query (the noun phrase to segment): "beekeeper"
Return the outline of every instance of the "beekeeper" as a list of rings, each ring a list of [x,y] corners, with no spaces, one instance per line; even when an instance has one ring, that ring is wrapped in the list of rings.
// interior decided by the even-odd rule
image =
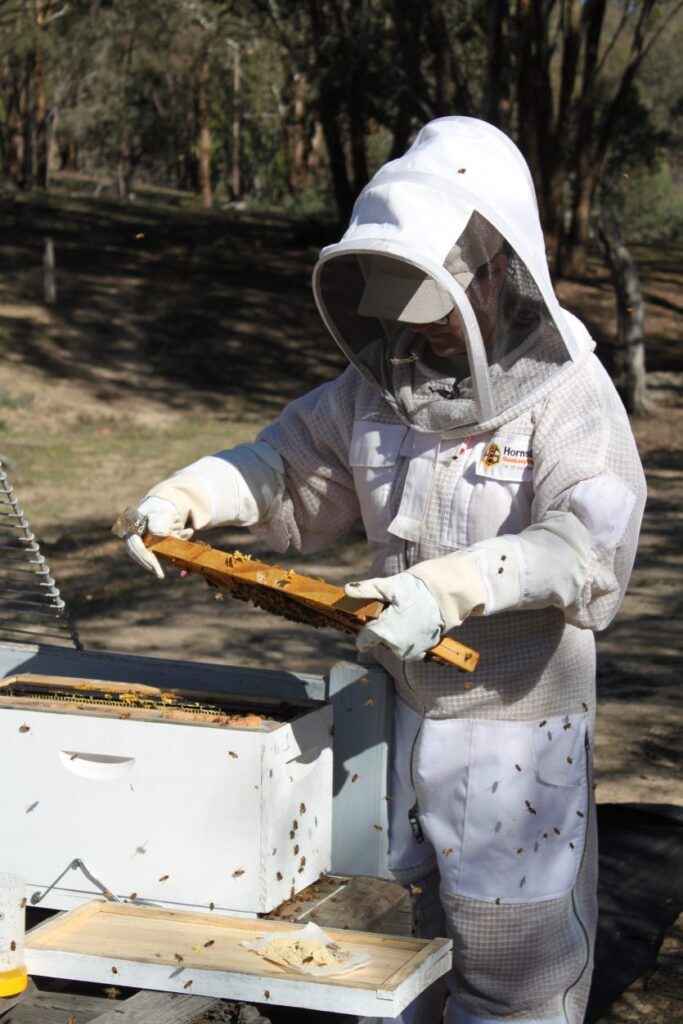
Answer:
[[[454,956],[445,1021],[469,1024],[508,1021],[578,1024],[583,1020],[591,973],[596,917],[596,829],[591,777],[595,665],[593,631],[605,628],[620,605],[632,566],[644,500],[643,476],[627,417],[583,324],[560,307],[551,285],[532,181],[520,152],[502,132],[479,120],[449,116],[426,125],[404,156],[385,165],[362,191],[342,241],[321,251],[312,284],[321,316],[351,364],[340,376],[290,404],[255,442],[203,458],[152,489],[140,506],[153,533],[188,535],[191,530],[231,523],[248,526],[276,550],[316,551],[336,541],[361,515],[374,559],[371,579],[347,585],[349,594],[384,600],[388,609],[360,633],[357,645],[374,656],[394,679],[397,696],[389,858],[396,877],[418,894],[418,919],[423,935],[452,934]],[[422,660],[425,651],[449,631],[482,654],[474,677]],[[444,993],[438,984],[406,1011],[403,1020],[427,1024],[441,1019]],[[158,576],[162,570],[138,536],[130,536],[129,553]]]

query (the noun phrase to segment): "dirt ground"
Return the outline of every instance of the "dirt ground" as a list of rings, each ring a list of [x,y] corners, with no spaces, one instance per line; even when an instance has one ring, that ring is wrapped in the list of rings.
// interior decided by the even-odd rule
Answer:
[[[108,528],[122,506],[136,502],[150,485],[200,455],[252,438],[289,398],[334,375],[344,364],[315,313],[308,283],[319,246],[335,237],[334,227],[263,218],[67,198],[6,197],[1,204],[6,229],[0,244],[0,453],[87,647],[324,674],[335,660],[354,657],[351,641],[338,634],[292,624],[227,598],[222,601],[196,578],[173,575],[160,585],[130,562]],[[639,553],[629,593],[618,619],[598,639],[599,724],[596,756],[599,800],[683,803],[683,695],[679,683],[683,635],[678,622],[682,610],[683,384],[680,355],[683,249],[642,248],[637,251],[646,297],[653,415],[632,421],[651,489]],[[613,294],[606,271],[596,261],[589,281],[559,283],[560,299],[588,322],[606,360],[614,331]],[[313,558],[278,557],[280,563],[337,583],[364,576],[366,565],[363,537],[357,532],[346,542]],[[59,302],[50,309],[41,302],[41,258],[45,235],[55,240]],[[211,544],[274,558],[244,530],[211,533]]]

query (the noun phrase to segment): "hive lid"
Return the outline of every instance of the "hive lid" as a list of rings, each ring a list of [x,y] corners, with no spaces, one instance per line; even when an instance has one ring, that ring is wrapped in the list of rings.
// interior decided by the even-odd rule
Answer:
[[[395,1017],[422,991],[451,968],[451,940],[440,938],[428,940],[330,928],[325,929],[331,939],[370,959],[369,965],[347,974],[316,979],[272,964],[242,946],[272,932],[299,931],[301,925],[258,919],[233,918],[93,901],[71,912],[55,916],[27,934],[25,957],[30,974],[238,1000],[371,1016]]]

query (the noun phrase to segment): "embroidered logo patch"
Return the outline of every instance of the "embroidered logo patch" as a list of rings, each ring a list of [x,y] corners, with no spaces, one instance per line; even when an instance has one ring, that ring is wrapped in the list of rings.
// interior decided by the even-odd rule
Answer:
[[[484,451],[482,458],[483,463],[488,467],[496,466],[501,460],[501,448],[493,441]]]
[[[514,481],[530,480],[532,478],[534,461],[532,450],[532,437],[528,435],[503,435],[499,434],[483,445],[476,472],[478,476],[492,479]]]

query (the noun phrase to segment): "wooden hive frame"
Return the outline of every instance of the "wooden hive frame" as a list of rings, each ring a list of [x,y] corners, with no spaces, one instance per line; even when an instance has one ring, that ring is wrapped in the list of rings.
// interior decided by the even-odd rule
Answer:
[[[225,588],[236,598],[250,602],[272,613],[317,627],[331,627],[345,633],[356,634],[369,622],[378,617],[386,606],[381,602],[347,597],[343,588],[290,570],[260,562],[238,551],[226,552],[204,544],[182,540],[170,536],[162,538],[147,533],[144,539],[147,547],[163,562],[202,576],[212,585]],[[426,654],[427,660],[450,665],[462,671],[471,672],[476,668],[480,654],[448,636]]]

